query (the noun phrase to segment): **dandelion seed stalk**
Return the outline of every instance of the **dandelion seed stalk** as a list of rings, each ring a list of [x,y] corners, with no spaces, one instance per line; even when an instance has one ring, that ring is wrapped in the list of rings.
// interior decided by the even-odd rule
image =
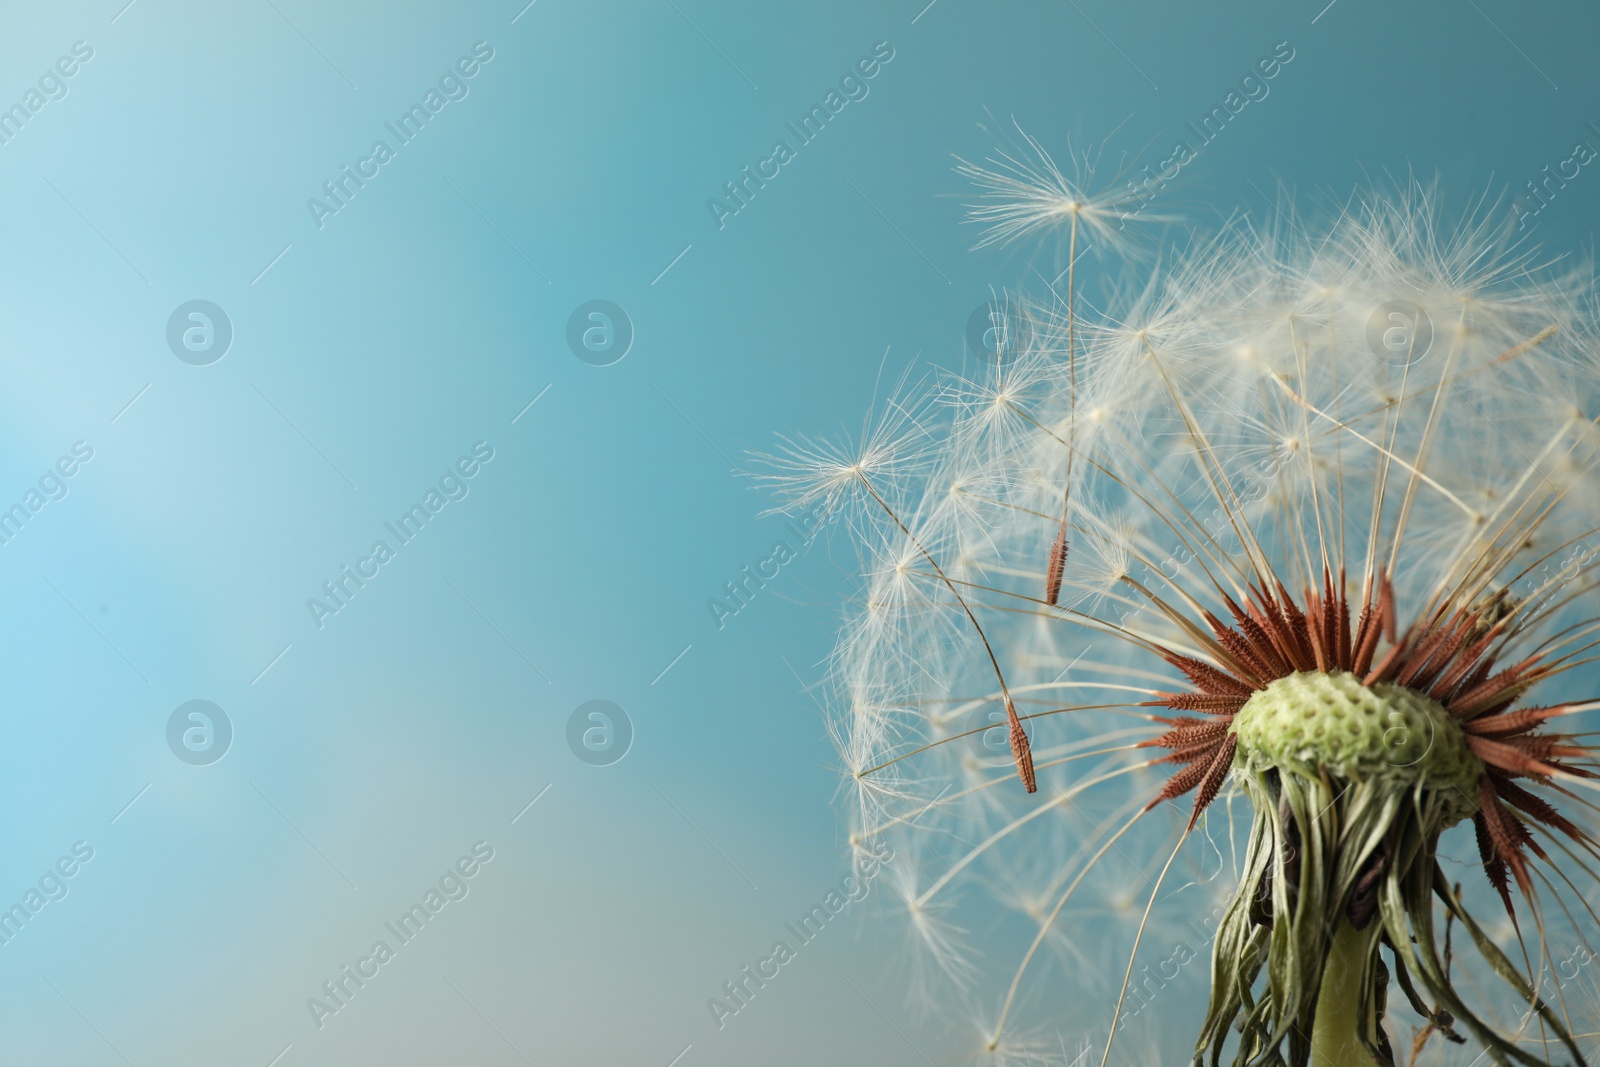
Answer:
[[[1339,925],[1329,950],[1316,1003],[1315,1025],[1311,1041],[1311,1062],[1322,1067],[1369,1067],[1372,1060],[1363,1047],[1361,1039],[1361,1002],[1370,984],[1367,972],[1368,940],[1347,921]]]

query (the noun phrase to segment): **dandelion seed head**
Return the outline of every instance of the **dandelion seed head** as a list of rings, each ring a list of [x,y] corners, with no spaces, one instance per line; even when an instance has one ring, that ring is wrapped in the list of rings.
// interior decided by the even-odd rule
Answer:
[[[892,909],[908,932],[907,995],[922,1004],[978,1004],[989,1062],[1017,1062],[1046,1022],[1106,1033],[1129,1004],[1117,958],[1144,966],[1198,955],[1185,973],[1206,974],[1212,928],[1265,951],[1272,923],[1307,901],[1287,894],[1303,833],[1331,833],[1312,816],[1339,804],[1337,824],[1371,826],[1361,844],[1328,838],[1337,880],[1323,887],[1329,932],[1340,923],[1405,946],[1435,897],[1378,899],[1370,887],[1402,875],[1401,838],[1474,886],[1457,905],[1469,916],[1484,898],[1526,920],[1480,919],[1536,955],[1571,894],[1541,857],[1595,854],[1582,797],[1592,760],[1586,740],[1562,720],[1587,712],[1584,668],[1600,645],[1593,595],[1600,577],[1600,334],[1587,273],[1539,262],[1482,202],[1446,224],[1432,188],[1409,185],[1355,197],[1335,212],[1268,231],[1240,221],[1161,260],[1116,306],[1090,310],[1071,293],[1007,300],[1027,312],[1032,341],[1006,365],[930,383],[925,401],[904,392],[854,446],[794,442],[771,480],[795,502],[846,510],[863,555],[863,590],[831,662],[841,711],[831,726],[852,781],[851,848],[890,842]],[[1342,765],[1318,733],[1288,751],[1232,726],[1251,697],[1297,674],[1351,678],[1349,692],[1388,729],[1386,685],[1432,702],[1412,728],[1454,731],[1444,749],[1374,736],[1369,763]],[[1120,241],[1117,198],[1088,195],[1025,136],[1022,151],[958,169],[976,183],[983,245],[1051,235]],[[1275,992],[1280,1030],[1309,1022],[1332,933],[1294,944],[1309,971]],[[1460,929],[1452,976],[1428,972],[1432,942],[1417,942],[1417,976],[1438,1003],[1494,980],[1495,967],[1467,961]],[[1243,1039],[1231,1027],[1238,994],[1217,986],[1201,1040],[1216,1049],[1273,1040],[1261,1014]],[[1442,750],[1472,753],[1447,805],[1422,768],[1379,766],[1401,750],[1435,761]],[[1450,1001],[1463,1034],[1500,1051],[1524,1041],[1488,1009]],[[1099,982],[1067,1019],[1051,991],[1085,978],[1091,959]],[[1541,1040],[1562,1048],[1560,1008],[1539,1015]]]

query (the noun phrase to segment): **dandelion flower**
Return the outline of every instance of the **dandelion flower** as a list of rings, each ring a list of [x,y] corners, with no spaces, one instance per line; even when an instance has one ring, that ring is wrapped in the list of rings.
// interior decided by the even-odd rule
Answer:
[[[1547,930],[1577,926],[1600,854],[1589,832],[1596,754],[1573,718],[1600,706],[1582,689],[1600,637],[1594,585],[1600,576],[1600,369],[1590,279],[1538,263],[1480,205],[1447,225],[1430,189],[1412,186],[1355,198],[1323,225],[1302,217],[1271,233],[1238,222],[1163,262],[1126,306],[1090,315],[1069,287],[1034,305],[1028,348],[985,380],[937,382],[930,405],[899,403],[858,455],[800,450],[785,476],[798,497],[850,509],[866,566],[862,600],[834,655],[838,736],[854,788],[852,840],[894,840],[898,908],[960,998],[992,997],[981,1013],[989,1062],[1014,1058],[1067,1002],[1049,984],[1075,983],[1105,1008],[1103,1064],[1119,1032],[1155,995],[1140,948],[1188,942],[1161,929],[1168,910],[1209,931],[1209,1004],[1183,1055],[1211,1065],[1401,1064],[1429,1041],[1463,1043],[1496,1064],[1584,1061],[1564,997],[1548,983]],[[1111,229],[1115,197],[1098,206],[1040,155],[993,172],[965,166],[987,196],[977,214],[1000,243],[1052,226],[1069,245]],[[1111,944],[1124,956],[1110,977],[1090,966]],[[1168,981],[1198,952],[1158,960]]]

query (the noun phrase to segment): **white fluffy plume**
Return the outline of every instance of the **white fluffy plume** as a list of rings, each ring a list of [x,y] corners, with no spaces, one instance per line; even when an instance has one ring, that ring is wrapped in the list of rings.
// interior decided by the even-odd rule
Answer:
[[[1600,371],[1589,275],[1548,269],[1515,244],[1491,202],[1444,226],[1432,190],[1412,185],[1356,197],[1321,219],[1284,214],[1274,230],[1238,222],[1152,267],[1125,305],[1092,316],[1069,289],[1027,302],[1029,345],[975,380],[951,378],[896,404],[858,450],[795,449],[780,479],[797,498],[847,509],[866,562],[863,591],[834,655],[835,735],[854,784],[850,829],[856,840],[890,838],[898,857],[892,901],[924,953],[916,999],[981,1005],[957,1026],[982,1029],[979,1058],[1026,1061],[1068,1044],[1035,1028],[1106,1035],[1135,931],[1155,895],[1138,962],[1154,966],[1155,984],[1132,982],[1117,1026],[1137,1030],[1123,1055],[1158,1046],[1176,1062],[1193,1054],[1187,1030],[1153,1024],[1172,1010],[1189,1017],[1206,980],[1207,935],[1238,863],[1226,791],[1156,886],[1190,811],[1180,799],[1145,810],[1173,769],[1143,742],[1160,733],[1150,701],[1182,680],[1157,648],[1208,658],[1195,621],[1270,574],[1293,590],[1324,588],[1324,573],[1356,603],[1385,574],[1407,618],[1444,603],[1526,615],[1516,651],[1587,649],[1600,519]],[[1065,243],[1112,235],[1117,201],[1085,195],[1040,152],[990,168],[962,165],[983,193],[977,214],[997,244],[1053,227]],[[1026,732],[1038,793],[1019,782],[1008,706]]]

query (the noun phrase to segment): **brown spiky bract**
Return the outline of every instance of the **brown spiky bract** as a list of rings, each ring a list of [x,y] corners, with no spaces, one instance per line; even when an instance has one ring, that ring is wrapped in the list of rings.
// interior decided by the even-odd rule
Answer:
[[[1580,845],[1594,845],[1592,837],[1556,812],[1550,804],[1517,784],[1518,778],[1549,786],[1558,776],[1595,777],[1592,771],[1567,761],[1592,757],[1591,749],[1568,735],[1539,732],[1549,720],[1567,713],[1566,705],[1513,709],[1514,702],[1548,673],[1537,654],[1497,670],[1496,652],[1504,636],[1502,623],[1488,621],[1487,610],[1459,609],[1417,622],[1398,635],[1391,583],[1384,575],[1363,597],[1358,622],[1352,631],[1350,606],[1331,573],[1325,570],[1322,591],[1305,590],[1302,610],[1279,583],[1273,592],[1255,585],[1244,608],[1227,598],[1233,627],[1208,614],[1206,620],[1223,654],[1218,667],[1169,651],[1164,657],[1193,683],[1193,691],[1163,693],[1146,705],[1206,713],[1209,718],[1161,718],[1170,730],[1140,745],[1170,750],[1161,761],[1182,764],[1147,807],[1199,790],[1189,819],[1190,828],[1215,797],[1231,765],[1236,745],[1231,723],[1248,699],[1273,681],[1297,672],[1347,671],[1360,676],[1365,685],[1388,682],[1411,688],[1440,703],[1459,722],[1471,751],[1486,765],[1479,781],[1479,811],[1473,816],[1483,868],[1511,914],[1508,873],[1525,893],[1531,889],[1526,858],[1529,851],[1544,859],[1524,820],[1558,831]],[[1376,666],[1371,663],[1385,633],[1397,635]]]

